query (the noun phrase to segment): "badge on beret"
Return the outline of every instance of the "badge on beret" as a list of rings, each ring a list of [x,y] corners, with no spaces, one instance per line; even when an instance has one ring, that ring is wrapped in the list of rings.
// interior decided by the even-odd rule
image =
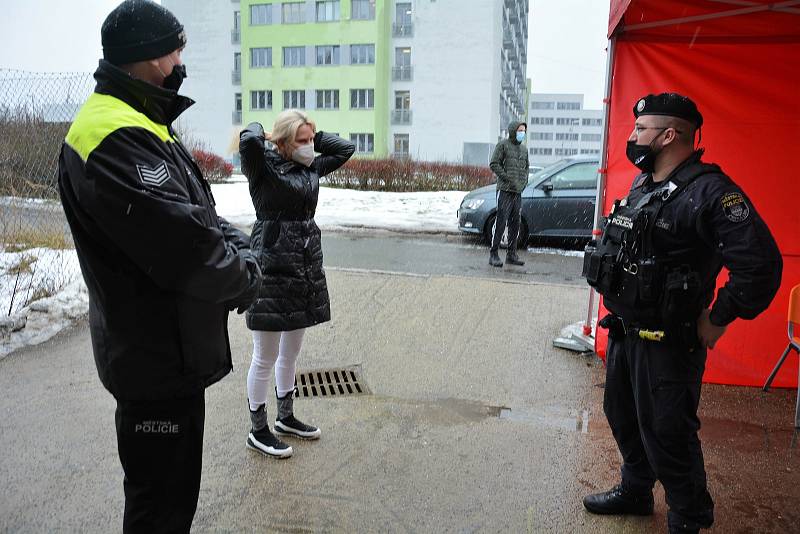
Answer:
[[[637,110],[638,112],[642,112],[644,110],[645,106],[645,99],[643,98],[639,100],[637,104]]]
[[[750,210],[742,194],[738,192],[731,192],[723,195],[721,199],[721,203],[725,216],[732,222],[744,222],[749,216]]]

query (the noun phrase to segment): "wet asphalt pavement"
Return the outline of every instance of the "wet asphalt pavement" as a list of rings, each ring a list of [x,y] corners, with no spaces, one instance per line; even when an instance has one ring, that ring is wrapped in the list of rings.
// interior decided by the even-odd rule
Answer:
[[[580,258],[523,252],[524,269],[491,270],[485,249],[456,237],[362,236],[326,233],[323,238],[334,319],[307,332],[299,371],[359,365],[370,394],[296,400],[297,416],[319,425],[324,433],[318,442],[293,442],[295,457],[281,461],[264,458],[243,447],[248,428],[245,383],[252,341],[240,315],[229,320],[235,372],[208,390],[203,480],[193,532],[460,532],[666,532],[664,493],[657,485],[655,516],[643,518],[598,517],[585,513],[579,500],[587,492],[606,489],[618,481],[619,456],[602,412],[604,368],[597,358],[551,347],[561,327],[582,319],[589,293],[579,279]],[[113,423],[114,402],[97,380],[87,327],[84,323],[40,346],[20,351],[0,361],[0,481],[0,532],[119,532],[123,500]],[[800,521],[800,458],[793,429],[794,391],[778,390],[765,394],[754,388],[704,386],[701,408],[701,431],[711,494],[715,497],[717,521],[711,533],[797,532]]]

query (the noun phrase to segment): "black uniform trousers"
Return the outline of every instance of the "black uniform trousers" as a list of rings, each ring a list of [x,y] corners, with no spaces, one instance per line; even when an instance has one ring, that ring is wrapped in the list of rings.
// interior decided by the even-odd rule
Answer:
[[[123,524],[123,533],[188,533],[197,507],[201,476],[205,407],[203,392],[191,398],[162,401],[118,401],[115,415],[119,455],[124,472],[125,506]]]
[[[701,383],[706,357],[705,349],[697,349],[692,352],[660,342],[642,340],[638,336],[628,335],[621,338],[608,339],[606,385],[604,395],[604,410],[623,459],[621,471],[623,486],[635,492],[650,491],[657,479],[663,484],[669,509],[668,520],[670,525],[688,530],[711,527],[713,520],[713,502],[707,489],[703,455],[698,434],[700,423],[697,414],[701,391]]]
[[[520,228],[521,214],[521,193],[517,193],[505,191],[497,191],[497,209],[495,227],[493,233],[491,248],[491,252],[497,252],[507,225],[508,227],[508,248],[507,255],[516,256],[518,236]]]

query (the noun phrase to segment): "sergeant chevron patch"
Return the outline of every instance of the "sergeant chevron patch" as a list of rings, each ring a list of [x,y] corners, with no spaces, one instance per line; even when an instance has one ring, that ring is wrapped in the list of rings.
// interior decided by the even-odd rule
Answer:
[[[142,182],[147,185],[160,186],[171,178],[166,162],[163,161],[154,167],[150,167],[146,165],[138,164],[136,166],[139,175]]]

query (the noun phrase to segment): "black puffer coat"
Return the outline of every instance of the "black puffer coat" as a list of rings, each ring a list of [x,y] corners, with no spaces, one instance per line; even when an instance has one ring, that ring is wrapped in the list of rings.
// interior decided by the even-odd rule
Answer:
[[[314,150],[319,153],[309,168],[285,159],[274,150],[265,149],[264,128],[258,123],[252,123],[240,134],[240,150],[242,171],[248,178],[251,197],[256,211],[257,219],[251,235],[251,248],[258,257],[264,278],[258,298],[246,313],[247,327],[252,330],[269,331],[287,331],[308,327],[330,320],[330,306],[324,270],[320,231],[314,220],[319,192],[319,178],[336,170],[351,157],[355,149],[353,143],[331,134],[317,132],[314,139]]]

